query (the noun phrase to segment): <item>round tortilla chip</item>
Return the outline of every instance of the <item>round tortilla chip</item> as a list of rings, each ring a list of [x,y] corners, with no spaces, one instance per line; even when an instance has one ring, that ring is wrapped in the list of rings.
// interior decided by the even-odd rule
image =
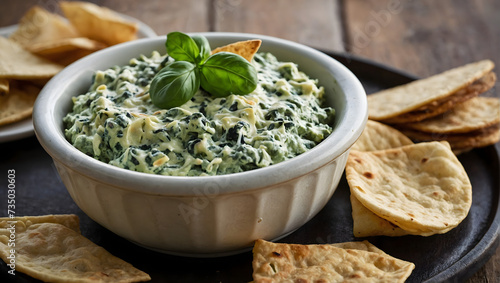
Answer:
[[[413,144],[410,138],[405,135],[399,131],[389,126],[373,120],[368,120],[364,130],[362,134],[356,142],[351,149],[359,151],[371,151],[380,150],[399,147],[401,146]]]
[[[393,149],[369,152],[350,151],[346,167],[346,177],[352,194],[367,208],[378,216],[391,222],[407,231],[417,233],[427,232],[444,233],[456,227],[467,215],[471,206],[472,198],[471,184],[465,170],[446,142],[429,142],[405,146]]]
[[[372,94],[367,97],[368,102],[369,118],[373,120],[384,120],[419,109],[421,107],[453,95],[458,91],[467,87],[490,72],[494,68],[494,64],[490,59],[477,62],[458,67],[436,75],[423,79],[414,81],[410,83],[385,90]]]

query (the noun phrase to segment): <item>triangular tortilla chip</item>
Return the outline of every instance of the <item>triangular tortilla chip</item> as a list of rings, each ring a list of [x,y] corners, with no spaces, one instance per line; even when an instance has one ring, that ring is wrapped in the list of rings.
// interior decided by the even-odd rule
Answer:
[[[219,47],[212,50],[212,54],[214,54],[220,52],[229,52],[237,54],[241,56],[247,60],[247,61],[251,62],[254,56],[258,50],[260,46],[262,41],[257,39],[252,40],[242,41],[241,41],[226,45],[226,46]]]
[[[408,278],[415,266],[413,263],[394,258],[384,253],[368,251],[363,249],[346,249],[330,245],[306,245],[273,243],[262,240],[257,240],[253,249],[253,278],[255,283],[264,282],[343,282],[351,280],[366,282],[403,282]],[[370,248],[365,245],[366,249]]]
[[[78,37],[79,35],[76,29],[67,21],[59,15],[50,12],[38,6],[34,6],[22,17],[17,28],[8,38],[12,40],[29,50],[33,45],[67,38]]]
[[[15,266],[16,270],[43,281],[56,282],[134,282],[151,280],[149,275],[135,268],[128,263],[112,255],[101,247],[96,245],[76,231],[64,225],[67,219],[58,223],[50,223],[50,219],[45,223],[43,218],[24,217],[16,219],[4,218],[0,220],[5,225],[0,228],[0,256],[5,262],[9,262],[8,258],[13,248],[8,246],[10,236],[12,232],[12,227],[15,227]]]
[[[80,1],[61,1],[59,4],[64,14],[68,19],[76,28],[81,35],[97,41],[103,42],[108,45],[112,45],[136,39],[137,38],[138,24],[127,20],[122,17],[117,13],[110,9],[96,5],[92,3]]]
[[[445,134],[466,133],[488,127],[500,123],[500,99],[493,97],[477,97],[456,106],[451,110],[439,116],[419,122],[399,125],[400,127],[428,133]]]
[[[30,51],[45,58],[62,65],[67,65],[73,62],[98,50],[105,48],[105,44],[83,37],[77,37],[75,38],[67,38],[35,44],[31,46]]]
[[[9,81],[9,93],[0,96],[0,125],[3,125],[19,121],[31,116],[34,103],[41,89],[41,88],[34,85],[28,82],[20,81]]]
[[[472,190],[470,181],[464,168],[452,151],[447,142],[427,142],[386,150],[367,152],[351,151],[346,165],[346,177],[352,194],[367,208],[378,216],[389,221],[407,231],[415,233],[444,233],[452,229],[462,222],[469,212],[472,201]]]
[[[493,75],[488,75],[494,67],[494,63],[490,60],[485,60],[452,69],[447,71],[424,79],[414,81],[410,83],[385,90],[367,96],[368,102],[369,118],[378,121],[390,119],[435,103],[441,105],[447,101],[451,97],[471,85],[478,80],[485,77],[485,83],[490,87],[492,86],[491,82]],[[446,109],[441,109],[441,112],[433,112],[433,116],[448,110]],[[390,121],[394,123],[398,120],[394,119]],[[476,97],[479,93],[477,91],[474,94]],[[461,95],[467,95],[466,91]]]
[[[45,79],[53,77],[56,74],[63,69],[63,66],[52,62],[48,60],[35,55],[24,49],[18,44],[4,37],[0,37],[0,78],[13,79]]]
[[[5,229],[9,227],[9,223],[16,222],[16,232],[23,232],[30,226],[34,224],[47,223],[54,223],[63,225],[80,234],[79,217],[73,214],[61,214],[59,215],[53,215],[31,216],[26,216],[10,218],[4,217],[0,219],[0,229]],[[2,233],[5,233],[5,230],[2,230]]]

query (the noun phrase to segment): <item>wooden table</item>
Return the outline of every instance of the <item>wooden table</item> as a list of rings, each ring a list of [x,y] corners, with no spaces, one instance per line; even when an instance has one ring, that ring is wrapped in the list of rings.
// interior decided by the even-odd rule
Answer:
[[[353,53],[422,77],[428,76],[463,64],[486,58],[491,59],[500,66],[500,1],[495,0],[451,1],[453,0],[431,1],[390,0],[386,1],[366,0],[339,1],[335,0],[196,0],[171,0],[167,1],[155,0],[94,0],[93,2],[139,19],[151,27],[159,34],[165,34],[171,31],[196,32],[211,31],[243,32],[269,35],[291,40],[324,50]],[[38,4],[51,11],[59,12],[56,0],[2,0],[2,7],[0,11],[0,27],[17,23],[20,18],[31,6]],[[468,282],[500,282],[500,247],[492,257]],[[497,83],[495,96],[499,96]]]

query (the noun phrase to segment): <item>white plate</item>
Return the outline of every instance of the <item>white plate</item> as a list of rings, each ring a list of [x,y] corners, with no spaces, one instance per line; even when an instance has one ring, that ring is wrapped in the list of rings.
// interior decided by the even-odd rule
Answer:
[[[0,126],[0,143],[7,142],[20,139],[34,135],[33,122],[31,117],[24,120],[14,123],[2,126]],[[120,14],[123,17],[128,20],[137,22],[139,26],[138,33],[137,32],[138,38],[156,37],[157,35],[152,28],[140,21],[135,18],[126,15]],[[0,36],[7,37],[17,29],[18,25],[13,25],[5,27],[0,27]]]

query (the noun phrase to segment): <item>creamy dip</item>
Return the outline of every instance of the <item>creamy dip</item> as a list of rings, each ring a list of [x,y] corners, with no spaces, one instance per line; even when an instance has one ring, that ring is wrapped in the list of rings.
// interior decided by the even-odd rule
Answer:
[[[252,63],[258,72],[259,83],[255,91],[245,96],[233,95],[222,98],[214,98],[202,90],[198,91],[191,100],[180,107],[162,110],[151,103],[148,91],[151,80],[161,68],[173,61],[170,57],[153,52],[151,57],[142,56],[130,60],[129,65],[95,72],[89,92],[73,98],[73,109],[64,119],[66,137],[77,149],[98,160],[123,168],[141,172],[177,176],[220,175],[250,170],[275,164],[304,153],[326,138],[332,131],[331,123],[335,110],[329,107],[322,107],[324,89],[297,68],[296,64],[289,62],[279,62],[271,53],[257,53]]]

